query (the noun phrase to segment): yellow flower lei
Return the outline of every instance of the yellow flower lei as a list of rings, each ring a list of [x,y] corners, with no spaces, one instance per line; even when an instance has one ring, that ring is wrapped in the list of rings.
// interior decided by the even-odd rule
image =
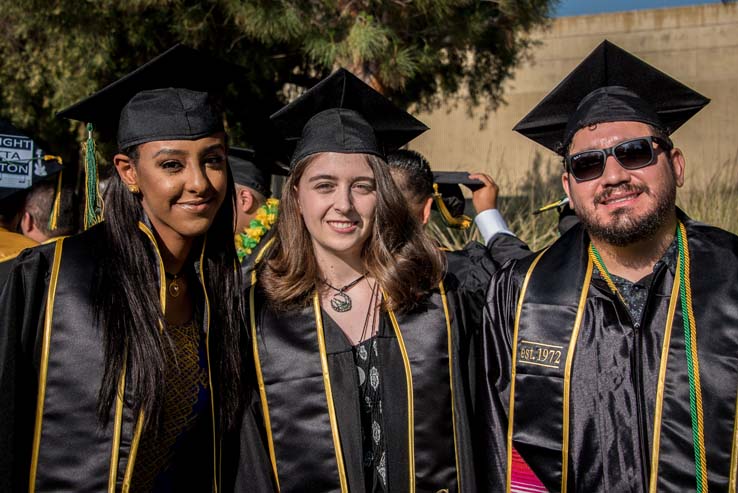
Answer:
[[[242,232],[237,233],[234,237],[239,261],[243,261],[246,256],[250,255],[261,239],[271,228],[277,219],[278,213],[279,200],[275,198],[269,198],[257,211],[255,216],[250,222],[248,227]]]

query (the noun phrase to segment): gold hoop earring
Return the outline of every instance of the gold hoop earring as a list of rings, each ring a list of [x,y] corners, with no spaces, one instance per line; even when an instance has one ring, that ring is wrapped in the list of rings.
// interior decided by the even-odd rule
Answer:
[[[140,191],[139,186],[135,184],[130,184],[132,185],[128,185],[128,187],[129,191],[133,194],[137,194],[141,192]]]

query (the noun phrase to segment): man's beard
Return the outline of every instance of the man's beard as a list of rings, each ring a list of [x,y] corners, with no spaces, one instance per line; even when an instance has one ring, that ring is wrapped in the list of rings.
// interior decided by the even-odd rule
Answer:
[[[580,220],[590,236],[601,240],[611,245],[621,247],[630,245],[640,241],[652,238],[674,213],[676,197],[676,186],[672,182],[656,199],[656,204],[654,209],[639,216],[633,216],[630,207],[625,207],[615,210],[611,215],[609,223],[605,224],[598,223],[593,211],[585,210],[577,211]],[[645,194],[649,193],[648,186],[637,187],[630,185],[624,185],[606,191],[596,196],[593,202],[595,206],[612,193],[616,191],[636,191]]]

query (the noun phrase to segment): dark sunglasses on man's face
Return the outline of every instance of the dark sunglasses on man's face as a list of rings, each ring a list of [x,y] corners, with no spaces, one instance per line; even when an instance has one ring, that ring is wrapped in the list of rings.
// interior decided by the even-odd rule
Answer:
[[[608,156],[613,156],[624,169],[633,170],[648,166],[656,162],[656,154],[653,143],[657,144],[665,151],[671,150],[672,146],[667,140],[654,136],[646,136],[621,142],[609,148],[588,150],[566,157],[566,164],[569,171],[578,182],[587,181],[598,178],[603,174]]]

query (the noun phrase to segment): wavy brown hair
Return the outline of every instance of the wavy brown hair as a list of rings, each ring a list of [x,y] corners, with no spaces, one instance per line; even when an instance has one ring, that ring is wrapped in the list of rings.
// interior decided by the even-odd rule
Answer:
[[[403,196],[394,183],[385,161],[378,157],[366,154],[366,159],[374,174],[377,200],[372,233],[362,249],[362,256],[366,272],[377,281],[387,295],[386,308],[398,311],[409,311],[416,307],[440,281],[444,267],[444,258],[432,242],[422,231],[422,226],[409,210]],[[298,205],[296,188],[305,171],[317,155],[312,155],[298,162],[284,185],[274,240],[265,260],[259,267],[259,281],[271,306],[277,310],[283,311],[304,307],[309,303],[311,294],[319,288],[321,276],[314,252],[311,237],[305,225]]]

